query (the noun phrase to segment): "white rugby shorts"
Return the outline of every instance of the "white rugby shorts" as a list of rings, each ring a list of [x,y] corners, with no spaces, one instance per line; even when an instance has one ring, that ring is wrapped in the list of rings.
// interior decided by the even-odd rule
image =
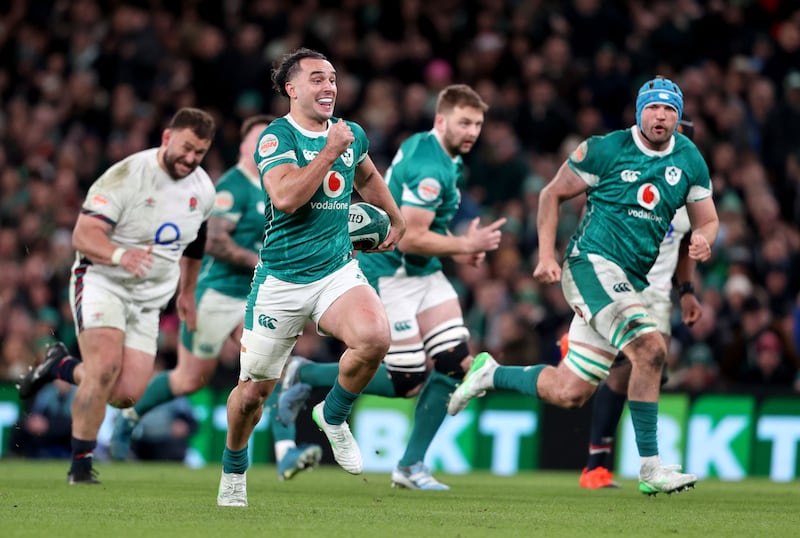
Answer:
[[[450,282],[441,271],[429,275],[410,277],[404,275],[380,277],[378,283],[379,294],[386,311],[391,330],[391,338],[393,342],[403,340],[421,334],[417,321],[417,315],[433,307],[453,299],[458,299],[457,293]]]
[[[617,352],[638,336],[658,330],[657,321],[650,313],[641,294],[637,292],[624,272],[619,266],[602,257],[591,254],[585,257],[567,259],[563,267],[561,283],[565,298],[575,313],[569,330],[570,352],[565,360],[568,367],[581,378],[595,384],[606,377],[610,366]],[[578,351],[581,343],[600,349],[607,357],[585,348],[583,354]]]
[[[346,292],[358,286],[370,286],[355,258],[335,272],[320,280],[309,284],[297,284],[284,281],[269,275],[263,283],[256,285],[256,295],[248,300],[242,342],[243,350],[240,359],[240,380],[250,380],[278,379],[298,336],[302,333],[308,319],[312,319],[317,325],[319,333],[325,335],[318,327],[320,319],[332,304]]]
[[[191,333],[187,331],[185,322],[181,322],[181,343],[197,357],[201,359],[217,359],[226,340],[243,321],[247,299],[229,296],[212,289],[205,289],[197,302],[197,330]]]
[[[124,346],[145,352],[154,356],[157,350],[160,313],[169,296],[159,308],[151,300],[149,304],[137,302],[137,296],[141,294],[140,288],[147,285],[146,281],[137,283],[134,279],[126,279],[132,282],[124,284],[114,281],[99,272],[93,272],[90,265],[85,271],[80,268],[72,272],[70,288],[70,303],[78,334],[85,329],[109,327],[121,330],[124,334]]]

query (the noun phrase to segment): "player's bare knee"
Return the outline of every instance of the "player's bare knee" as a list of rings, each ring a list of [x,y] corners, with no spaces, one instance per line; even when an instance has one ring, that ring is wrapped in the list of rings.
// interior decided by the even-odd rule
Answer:
[[[118,365],[109,365],[108,367],[104,367],[98,374],[94,376],[96,383],[100,385],[100,387],[107,389],[113,386],[117,381],[119,375],[120,369]]]
[[[263,404],[262,400],[258,398],[245,398],[243,397],[241,401],[241,409],[244,415],[249,415],[261,408]]]
[[[208,365],[202,364],[182,367],[180,365],[174,370],[170,372],[169,379],[170,386],[176,395],[180,395],[193,394],[208,384],[216,369],[216,361],[211,360]]]
[[[259,383],[251,381],[247,381],[239,383],[239,398],[242,412],[247,415],[251,414],[261,408],[267,397],[267,395]]]
[[[172,378],[171,381],[172,391],[177,395],[193,394],[205,386],[210,380],[210,376],[204,373],[197,373],[195,374],[178,376],[173,387],[172,384]]]
[[[574,387],[561,387],[556,392],[556,394],[558,401],[557,405],[566,409],[577,409],[583,406],[587,402],[591,395],[591,393],[584,390],[579,390]]]
[[[354,351],[356,355],[371,362],[374,358],[379,361],[383,359],[388,351],[391,343],[391,336],[389,326],[384,318],[370,320],[362,320],[360,319],[351,321],[350,326],[343,340],[346,346]]]
[[[666,359],[666,351],[663,347],[656,349],[651,353],[646,356],[647,363],[652,369],[659,372],[661,371]]]
[[[375,340],[367,342],[361,347],[365,351],[364,356],[378,359],[378,362],[382,361],[388,352],[390,345],[390,340],[387,333],[386,338],[376,338]]]
[[[625,353],[629,358],[637,367],[655,371],[660,371],[666,359],[667,350],[659,333],[649,333],[631,342],[625,349]]]

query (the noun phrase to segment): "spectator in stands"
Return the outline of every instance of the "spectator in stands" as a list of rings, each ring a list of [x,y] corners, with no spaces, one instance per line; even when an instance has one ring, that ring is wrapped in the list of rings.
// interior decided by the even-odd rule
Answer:
[[[747,363],[744,367],[739,379],[742,383],[752,385],[781,387],[792,387],[797,374],[797,360],[788,345],[783,335],[775,329],[767,328],[759,333],[755,338],[754,349],[748,350]]]

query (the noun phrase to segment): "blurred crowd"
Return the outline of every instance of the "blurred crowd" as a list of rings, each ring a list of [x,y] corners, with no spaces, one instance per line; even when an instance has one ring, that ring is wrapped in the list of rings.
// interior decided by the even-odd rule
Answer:
[[[685,94],[685,111],[695,121],[695,140],[710,167],[721,226],[712,261],[699,266],[694,284],[703,305],[703,319],[690,329],[682,325],[677,311],[670,360],[670,389],[695,391],[746,386],[797,388],[800,306],[798,266],[800,242],[800,2],[773,0],[704,1],[496,0],[261,0],[220,2],[144,0],[9,0],[0,6],[0,379],[15,379],[41,356],[45,345],[57,338],[78,352],[68,298],[72,227],[89,184],[110,164],[134,152],[159,145],[161,129],[179,106],[197,106],[213,112],[220,130],[203,165],[214,179],[236,161],[240,120],[254,113],[285,114],[288,105],[270,89],[270,65],[281,54],[303,45],[325,53],[337,69],[338,93],[336,115],[359,122],[369,135],[371,156],[382,172],[406,135],[431,128],[437,91],[454,81],[472,84],[491,106],[480,140],[466,160],[468,172],[457,228],[473,217],[509,217],[502,245],[480,269],[446,266],[462,298],[475,349],[492,351],[506,365],[558,361],[557,341],[572,316],[558,286],[540,286],[531,277],[537,254],[536,218],[539,192],[582,138],[634,125],[634,96],[641,83],[659,74],[678,82]],[[160,358],[165,366],[174,361],[177,321],[170,310],[163,317]],[[307,332],[302,352],[322,360],[336,360],[339,349]],[[562,208],[559,241],[563,249],[579,218],[583,199]],[[222,373],[235,381],[236,344],[232,344]]]

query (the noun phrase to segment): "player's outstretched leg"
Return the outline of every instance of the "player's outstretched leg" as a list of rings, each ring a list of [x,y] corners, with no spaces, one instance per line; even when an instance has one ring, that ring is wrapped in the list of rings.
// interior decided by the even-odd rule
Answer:
[[[57,375],[56,370],[60,362],[64,359],[69,357],[69,352],[66,347],[62,342],[56,342],[47,348],[44,359],[38,366],[32,368],[24,375],[20,379],[17,385],[19,393],[20,399],[27,399],[32,397],[46,384],[56,379]]]
[[[460,385],[453,392],[448,403],[448,414],[455,415],[466,407],[471,399],[478,397],[482,397],[487,391],[494,388],[494,373],[499,365],[489,353],[483,352],[476,355],[471,366]]]

